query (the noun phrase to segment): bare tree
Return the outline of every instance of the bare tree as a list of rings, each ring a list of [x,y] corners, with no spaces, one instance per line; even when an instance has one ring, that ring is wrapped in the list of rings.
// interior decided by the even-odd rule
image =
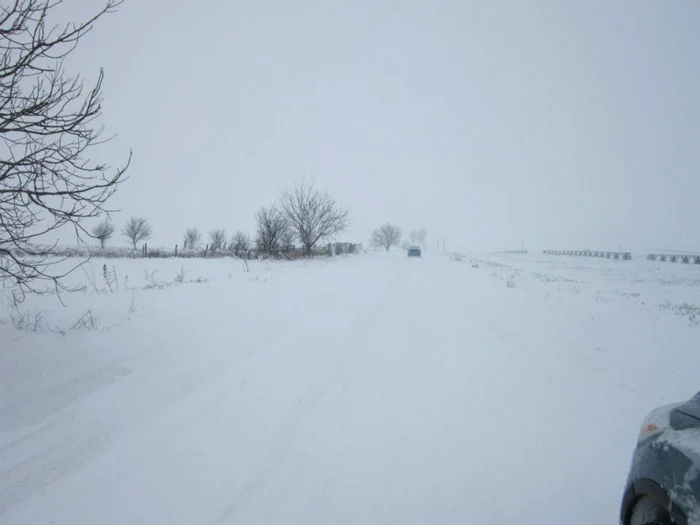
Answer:
[[[421,229],[416,233],[417,239],[417,240],[422,246],[425,250],[425,245],[427,237],[427,232],[425,229]]]
[[[295,186],[284,191],[280,201],[280,206],[291,227],[304,248],[305,254],[309,256],[318,241],[331,237],[344,230],[349,223],[349,211],[337,203],[335,199],[326,192],[322,192],[316,189],[314,183],[301,182]]]
[[[62,2],[50,0],[13,0],[0,6],[0,280],[8,279],[22,289],[39,291],[38,282],[49,279],[57,289],[64,289],[59,280],[70,272],[54,272],[51,265],[61,262],[49,257],[52,247],[41,247],[37,243],[46,234],[66,226],[72,226],[79,240],[91,235],[85,228],[83,221],[109,212],[105,205],[123,180],[130,158],[124,167],[112,171],[105,165],[91,161],[87,154],[92,147],[104,141],[101,127],[95,127],[95,121],[101,114],[103,73],[101,69],[94,86],[85,93],[81,77],[66,75],[62,62],[77,46],[82,38],[103,15],[113,12],[122,0],[105,0],[103,8],[82,23],[70,23],[58,28],[51,20],[55,9]]]
[[[372,246],[377,247],[383,247],[387,252],[393,246],[398,246],[402,235],[400,227],[386,223],[373,231],[370,241]]]
[[[250,246],[250,239],[247,235],[240,231],[237,231],[233,237],[231,241],[231,245],[234,252],[235,256],[239,257],[238,256],[245,253],[249,250]]]
[[[101,248],[104,248],[105,241],[111,238],[114,233],[116,228],[112,222],[107,218],[106,218],[94,227],[92,231],[92,236],[100,241]]]
[[[275,205],[269,208],[260,208],[256,214],[256,218],[258,225],[256,244],[259,251],[264,254],[270,256],[276,255],[280,249],[280,243],[282,235],[288,227],[288,223],[285,217]]]
[[[200,231],[196,227],[192,227],[185,230],[184,236],[184,250],[190,249],[191,250],[195,250],[200,241],[201,237]]]
[[[226,240],[226,234],[225,230],[221,229],[209,231],[209,237],[210,243],[209,248],[211,252],[215,252],[221,250],[225,248]]]
[[[144,218],[131,217],[123,228],[122,230],[122,234],[129,239],[135,249],[138,242],[149,239],[153,233],[150,225],[146,219]]]

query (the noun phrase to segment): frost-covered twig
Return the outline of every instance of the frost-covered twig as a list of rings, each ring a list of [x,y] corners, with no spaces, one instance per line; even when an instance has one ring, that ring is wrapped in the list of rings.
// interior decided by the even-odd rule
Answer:
[[[45,332],[47,328],[43,311],[23,311],[18,308],[12,308],[10,312],[10,319],[15,329],[30,332]]]
[[[128,310],[126,317],[126,320],[131,320],[133,314],[141,308],[142,303],[137,301],[137,292],[133,290]]]
[[[100,290],[96,283],[96,279],[93,268],[88,265],[84,265],[82,268],[85,275],[91,285],[96,293],[100,293]],[[88,271],[89,268],[89,273]]]
[[[98,330],[101,326],[101,317],[94,314],[90,308],[75,322],[75,323],[70,329],[70,331],[91,331]]]

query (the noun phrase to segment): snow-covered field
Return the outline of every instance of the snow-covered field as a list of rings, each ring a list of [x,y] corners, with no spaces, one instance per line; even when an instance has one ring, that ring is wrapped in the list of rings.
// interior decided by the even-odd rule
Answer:
[[[622,489],[641,418],[655,405],[687,398],[699,390],[700,351],[700,267],[642,261],[627,262],[565,257],[515,256],[452,257],[428,253],[423,259],[409,259],[397,252],[288,263],[252,262],[248,273],[234,260],[96,260],[70,277],[88,290],[63,296],[64,308],[55,296],[29,297],[18,312],[2,307],[0,330],[0,523],[9,525],[238,524],[560,524],[616,523]],[[32,325],[38,312],[40,333],[14,330],[10,318]],[[105,262],[109,279],[117,278],[110,293],[102,275]],[[188,270],[183,283],[170,284],[182,267]]]

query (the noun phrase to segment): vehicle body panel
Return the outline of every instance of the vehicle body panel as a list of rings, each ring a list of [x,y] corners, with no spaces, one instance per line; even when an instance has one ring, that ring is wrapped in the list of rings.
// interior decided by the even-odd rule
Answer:
[[[664,508],[668,509],[671,519],[678,525],[700,525],[700,416],[700,393],[687,402],[668,405],[652,411],[646,419],[634,453],[622,501],[620,519],[623,525],[629,524],[635,504],[643,497],[651,498]],[[666,422],[665,427],[655,430],[653,421],[659,421],[665,417]],[[654,432],[645,437],[645,430]]]

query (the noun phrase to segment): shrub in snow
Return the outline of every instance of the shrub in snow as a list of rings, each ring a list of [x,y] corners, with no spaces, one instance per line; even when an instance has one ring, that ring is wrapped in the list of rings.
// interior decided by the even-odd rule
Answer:
[[[103,278],[108,288],[111,293],[117,293],[119,288],[117,276],[116,271],[113,266],[113,273],[108,269],[106,264],[103,264]]]
[[[21,331],[34,332],[45,332],[47,328],[44,316],[44,312],[40,311],[23,311],[18,306],[14,306],[10,312],[10,318],[14,328]]]
[[[186,272],[182,266],[181,269],[176,276],[174,282],[182,284],[185,280]]]
[[[509,288],[514,288],[517,286],[518,280],[518,274],[514,273],[512,273],[508,278],[506,282],[506,286]]]
[[[700,324],[700,307],[689,303],[684,303],[675,305],[667,301],[659,305],[660,308],[673,311],[677,315],[688,318],[691,324],[695,325]]]
[[[154,289],[156,288],[161,289],[165,287],[165,283],[158,281],[157,277],[158,271],[157,269],[149,273],[147,270],[144,270],[144,277],[147,284],[143,287],[146,289]]]
[[[175,253],[162,249],[149,249],[145,255],[149,258],[166,258],[173,257]]]
[[[75,323],[70,329],[71,332],[88,331],[93,331],[97,330],[101,328],[101,316],[94,314],[91,309],[88,309]]]
[[[136,291],[132,291],[132,294],[128,310],[125,318],[127,321],[131,319],[135,312],[141,307],[141,303],[137,301],[137,295]]]

